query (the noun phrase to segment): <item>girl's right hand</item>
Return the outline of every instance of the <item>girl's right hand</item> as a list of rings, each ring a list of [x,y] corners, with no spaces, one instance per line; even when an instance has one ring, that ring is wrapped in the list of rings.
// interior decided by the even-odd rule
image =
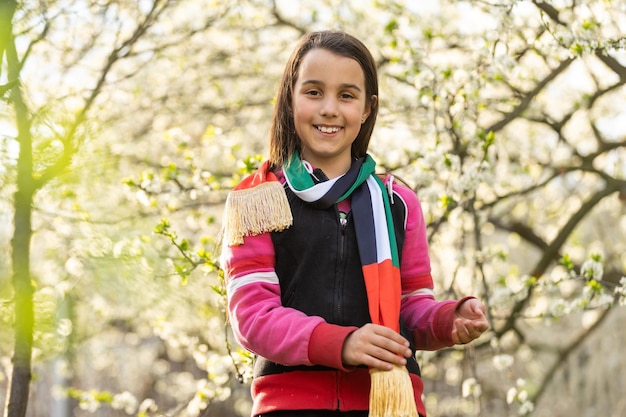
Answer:
[[[345,341],[342,350],[342,360],[345,366],[352,366],[365,365],[371,368],[375,368],[383,370],[392,370],[392,365],[403,366],[406,364],[406,357],[411,357],[411,351],[409,348],[409,342],[402,336],[391,329],[384,326],[369,323],[355,331],[348,336]]]

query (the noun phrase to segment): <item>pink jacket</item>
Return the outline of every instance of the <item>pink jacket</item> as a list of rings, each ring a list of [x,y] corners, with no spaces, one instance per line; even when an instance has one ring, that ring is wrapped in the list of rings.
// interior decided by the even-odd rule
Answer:
[[[226,274],[228,305],[232,328],[239,343],[248,350],[271,361],[289,366],[304,365],[321,365],[333,368],[335,372],[294,372],[257,378],[252,384],[253,415],[281,409],[336,409],[347,410],[368,408],[369,376],[366,369],[347,369],[342,365],[341,350],[346,337],[356,328],[339,326],[325,322],[321,317],[308,316],[301,312],[281,305],[279,281],[274,269],[274,249],[270,233],[245,237],[242,245],[224,247],[221,262]],[[401,200],[406,205],[405,239],[402,251],[401,273],[402,287],[401,315],[413,334],[417,350],[434,350],[454,345],[451,337],[455,309],[463,300],[435,301],[424,218],[418,198],[411,189],[395,182],[389,176],[386,180],[393,191],[391,198]],[[425,416],[425,410],[421,398],[423,385],[418,376],[412,375],[418,411]]]

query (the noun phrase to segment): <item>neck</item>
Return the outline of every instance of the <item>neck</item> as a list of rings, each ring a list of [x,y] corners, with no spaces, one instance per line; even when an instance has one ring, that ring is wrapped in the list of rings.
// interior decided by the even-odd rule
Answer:
[[[321,166],[319,167],[329,179],[333,179],[342,175],[346,173],[350,167],[349,164],[348,166],[339,168],[331,167],[325,167]]]
[[[315,160],[311,160],[304,157],[303,159],[310,163],[313,167],[321,169],[327,177],[329,179],[333,179],[340,176],[344,174],[348,171],[350,167],[352,162],[351,158],[347,160],[343,160],[331,161],[325,160],[321,161]]]

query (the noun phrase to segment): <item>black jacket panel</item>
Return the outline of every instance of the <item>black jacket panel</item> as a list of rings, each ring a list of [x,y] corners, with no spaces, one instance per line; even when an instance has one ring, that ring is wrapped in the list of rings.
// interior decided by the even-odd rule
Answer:
[[[345,326],[353,326],[360,327],[371,321],[367,301],[367,295],[359,257],[354,224],[350,212],[344,225],[341,221],[336,204],[327,209],[317,209],[299,199],[286,185],[285,189],[290,204],[293,217],[293,225],[284,231],[272,233],[272,240],[275,248],[276,270],[280,283],[282,305],[300,310],[308,315],[322,317],[329,323]],[[391,205],[394,222],[394,227],[399,255],[401,255],[404,238],[404,223],[406,208],[400,199]],[[262,358],[257,358],[254,372],[255,376],[285,372],[297,369],[324,369],[324,367],[314,366],[287,367],[270,362]],[[414,358],[406,365],[410,372],[419,374],[419,368]],[[401,319],[401,333],[412,343],[412,336]]]

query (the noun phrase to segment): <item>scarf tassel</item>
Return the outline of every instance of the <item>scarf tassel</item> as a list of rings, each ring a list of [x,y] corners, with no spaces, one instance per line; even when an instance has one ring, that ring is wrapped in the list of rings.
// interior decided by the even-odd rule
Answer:
[[[224,239],[230,245],[242,245],[244,236],[254,236],[265,232],[280,231],[289,227],[293,220],[289,204],[282,185],[277,181],[268,181],[249,188],[245,188],[232,191],[227,198],[224,214]]]
[[[370,401],[369,414],[370,417],[418,417],[413,388],[409,374],[405,367],[394,366],[392,370],[386,371],[375,369],[370,369],[371,381]]]

